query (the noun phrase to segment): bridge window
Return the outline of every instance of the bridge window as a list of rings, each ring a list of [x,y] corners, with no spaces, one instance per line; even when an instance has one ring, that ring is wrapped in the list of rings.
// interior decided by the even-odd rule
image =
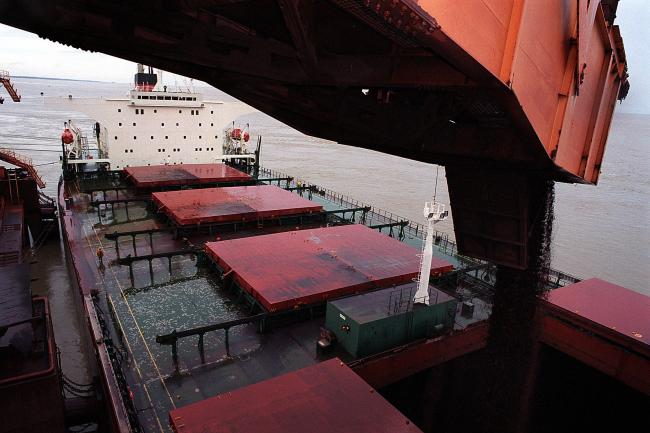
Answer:
[[[125,149],[125,153],[128,153],[128,149]]]
[[[210,110],[212,111],[209,113],[214,114],[214,111]]]
[[[202,125],[202,123],[201,123],[198,124],[200,128]]]
[[[117,109],[117,112],[121,112],[121,109]]]
[[[133,137],[135,141],[137,138],[137,136],[136,136]]]
[[[215,125],[212,123],[209,125],[212,127]]]
[[[136,109],[135,112],[135,114],[139,114],[139,109]]]
[[[154,109],[154,113],[157,113],[157,109]]]
[[[183,139],[186,139],[186,136],[183,136]]]
[[[172,97],[172,100],[178,100],[178,97]]]
[[[179,114],[182,113],[182,110],[179,110]]]
[[[165,139],[168,139],[168,136],[165,136]]]
[[[150,136],[150,137],[153,141],[154,137],[154,136]]]
[[[197,137],[200,139],[202,139],[202,136]]]
[[[118,124],[119,127],[122,127],[122,123],[120,121]]]
[[[165,123],[161,123],[161,127],[164,127],[165,125]]]
[[[119,138],[116,136],[113,138],[116,140]]]
[[[133,149],[130,149],[130,153],[133,153]]]
[[[136,123],[134,121],[132,125],[135,126],[136,126]]]

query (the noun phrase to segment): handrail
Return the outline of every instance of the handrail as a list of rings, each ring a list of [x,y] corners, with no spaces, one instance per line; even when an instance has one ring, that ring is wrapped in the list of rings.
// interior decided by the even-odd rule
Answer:
[[[0,159],[6,162],[19,167],[28,171],[37,184],[41,188],[45,188],[46,184],[41,178],[32,164],[32,159],[16,152],[12,149],[4,148],[0,148]]]
[[[158,344],[165,345],[174,345],[178,339],[203,334],[217,330],[228,329],[237,326],[257,322],[269,316],[269,313],[261,313],[256,315],[246,317],[239,319],[232,320],[190,329],[178,331],[174,330],[170,333],[156,336],[155,340]]]

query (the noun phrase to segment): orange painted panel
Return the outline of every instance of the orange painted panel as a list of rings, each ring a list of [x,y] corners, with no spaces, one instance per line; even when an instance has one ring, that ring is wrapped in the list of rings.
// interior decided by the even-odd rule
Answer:
[[[559,167],[590,182],[597,180],[613,110],[620,86],[622,67],[613,53],[615,47],[613,29],[606,21],[600,1],[576,0],[423,0],[418,4],[437,21],[442,31],[471,55],[504,84],[511,87],[518,102],[546,151]]]
[[[504,51],[514,0],[420,0],[419,5],[431,15],[442,28],[440,29],[496,76],[499,76],[502,64]]]
[[[574,32],[576,23],[576,2],[567,2],[563,0],[550,0],[542,2],[527,2],[522,18],[522,22],[512,70],[512,87],[529,120],[546,149],[550,153],[555,116],[561,96],[566,67],[569,61],[571,46],[569,41]]]
[[[604,68],[608,67],[610,61],[609,50],[609,40],[602,37],[598,20],[602,20],[602,16],[596,15],[590,23],[581,22],[580,37],[590,41],[590,45],[579,52],[580,64],[578,65],[581,83],[573,83],[578,85],[578,93],[571,96],[575,105],[572,115],[565,117],[555,162],[566,170],[582,176],[584,174],[583,153],[588,155],[594,131],[594,117],[600,105],[604,89],[603,72]],[[580,40],[580,46],[584,45]]]

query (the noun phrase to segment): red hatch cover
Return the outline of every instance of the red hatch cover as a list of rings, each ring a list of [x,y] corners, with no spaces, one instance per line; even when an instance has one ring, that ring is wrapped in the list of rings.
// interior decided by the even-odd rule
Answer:
[[[171,165],[144,166],[128,167],[124,168],[127,178],[138,188],[152,188],[166,186],[175,186],[191,184],[199,184],[225,182],[234,182],[249,181],[252,179],[250,175],[221,163],[217,164],[193,164]]]
[[[628,338],[650,345],[650,297],[617,285],[595,278],[553,290],[549,293],[548,302],[554,306],[614,331]]]
[[[422,432],[419,429],[341,361],[335,358],[312,366],[170,411],[170,424],[176,433],[306,433],[338,433],[342,432],[403,433]]]
[[[269,312],[293,308],[299,305],[319,303],[328,299],[409,282],[418,274],[420,265],[419,250],[362,225],[339,226],[274,234],[207,243],[205,252],[226,272],[232,270],[236,283],[259,301]],[[435,257],[432,261],[432,276],[452,270],[453,265]]]
[[[153,200],[162,211],[178,225],[188,225],[225,222],[263,220],[292,215],[308,214],[322,211],[322,206],[274,185],[256,185],[254,186],[242,186],[188,190],[165,192],[156,192],[151,195]]]

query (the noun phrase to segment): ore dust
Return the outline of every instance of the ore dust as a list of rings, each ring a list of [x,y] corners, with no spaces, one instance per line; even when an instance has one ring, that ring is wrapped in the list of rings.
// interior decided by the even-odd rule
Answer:
[[[483,383],[480,389],[482,406],[478,424],[483,432],[517,432],[526,430],[527,411],[532,390],[531,376],[536,356],[536,327],[535,315],[537,303],[547,295],[546,283],[547,273],[551,259],[551,242],[554,213],[554,182],[541,179],[531,179],[530,184],[531,209],[535,208],[528,247],[528,267],[525,271],[500,266],[497,271],[492,313],[489,324],[489,333],[486,351],[486,364],[481,375]]]

